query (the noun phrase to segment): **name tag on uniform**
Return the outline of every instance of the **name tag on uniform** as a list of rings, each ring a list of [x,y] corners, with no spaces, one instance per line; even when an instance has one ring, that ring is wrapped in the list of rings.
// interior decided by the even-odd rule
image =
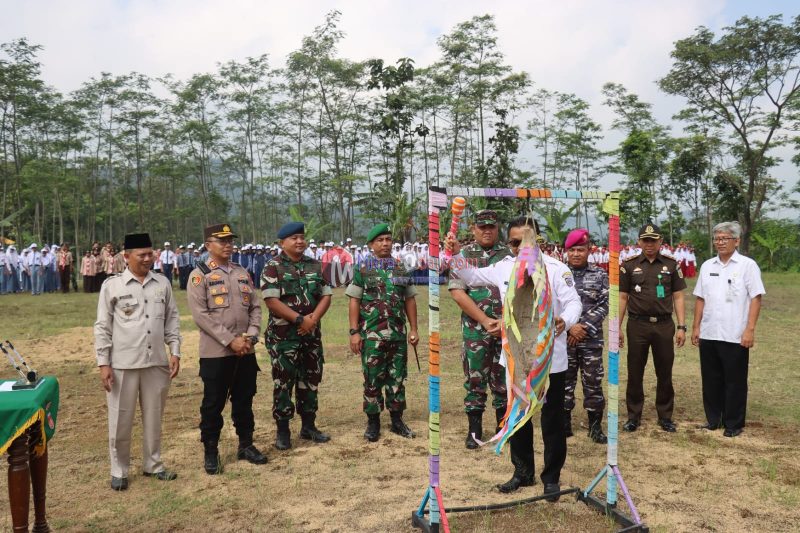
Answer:
[[[719,277],[719,273],[710,273],[709,275],[711,276],[718,277]]]

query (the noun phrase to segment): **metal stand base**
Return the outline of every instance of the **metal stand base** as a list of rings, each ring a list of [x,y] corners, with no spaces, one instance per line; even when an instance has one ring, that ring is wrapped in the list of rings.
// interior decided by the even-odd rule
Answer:
[[[583,492],[579,491],[577,496],[579,501],[582,501],[589,506],[614,519],[616,523],[624,528],[617,531],[617,533],[628,532],[634,532],[649,533],[649,528],[644,524],[636,524],[632,518],[618,510],[615,505],[610,505],[605,501],[590,495],[584,496]]]
[[[18,390],[35,389],[43,380],[43,378],[39,378],[32,381],[28,381],[20,379],[12,385],[12,390]]]

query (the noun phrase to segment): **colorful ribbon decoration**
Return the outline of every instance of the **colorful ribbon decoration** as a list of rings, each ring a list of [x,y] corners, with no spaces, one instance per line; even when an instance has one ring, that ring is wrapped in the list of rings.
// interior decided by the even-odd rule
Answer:
[[[554,329],[555,320],[551,289],[541,251],[536,243],[536,235],[532,228],[526,228],[521,248],[513,266],[503,308],[503,318],[501,326],[502,349],[506,358],[506,380],[508,399],[506,412],[501,422],[501,429],[487,442],[497,442],[495,451],[498,455],[510,437],[526,423],[543,404],[549,382],[549,375],[555,338]],[[509,339],[510,333],[524,351],[523,335],[519,328],[536,327],[538,331],[531,368],[523,381],[517,384],[514,380],[517,363]],[[536,309],[536,314],[532,314],[532,324],[518,324],[515,315],[515,299],[517,291],[532,291],[532,296]],[[523,354],[515,354],[524,360]],[[535,318],[538,313],[538,324]]]

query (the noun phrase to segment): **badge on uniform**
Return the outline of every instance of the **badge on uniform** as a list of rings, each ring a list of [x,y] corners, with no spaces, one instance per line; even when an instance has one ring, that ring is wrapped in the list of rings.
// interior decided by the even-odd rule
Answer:
[[[224,304],[225,300],[223,296],[217,296],[214,300],[214,301],[216,305],[220,305]]]
[[[210,277],[211,280],[220,280],[221,278],[222,277],[218,274],[212,274]]]
[[[192,275],[191,281],[192,285],[196,287],[197,286],[201,283],[202,279],[200,275],[194,275],[193,277]]]
[[[624,266],[620,266],[620,271],[624,274],[626,274],[627,273],[625,268]]]
[[[641,291],[641,287],[640,285],[636,285],[634,288],[635,292],[640,293]]]
[[[665,296],[665,291],[663,285],[659,284],[656,288],[656,294],[657,298],[664,298]]]
[[[564,272],[562,276],[569,287],[573,287],[574,283],[574,281],[571,272]]]

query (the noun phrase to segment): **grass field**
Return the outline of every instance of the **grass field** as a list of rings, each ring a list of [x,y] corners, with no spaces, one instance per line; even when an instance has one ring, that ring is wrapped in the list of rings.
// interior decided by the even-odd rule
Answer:
[[[311,445],[296,438],[300,423],[293,422],[293,449],[279,454],[271,445],[276,434],[270,412],[272,383],[265,348],[257,346],[262,371],[255,401],[257,446],[268,453],[270,464],[261,467],[235,462],[236,438],[227,413],[221,448],[227,470],[218,478],[204,474],[197,425],[202,386],[197,373],[197,334],[182,293],[178,293],[184,339],[183,370],[173,383],[164,419],[163,456],[168,467],[180,473],[177,482],[161,483],[141,476],[140,422],[135,427],[130,490],[119,494],[109,490],[106,409],[94,362],[92,328],[97,295],[0,296],[1,338],[9,338],[43,372],[60,377],[61,401],[57,433],[50,446],[48,516],[55,531],[411,531],[409,514],[417,507],[427,483],[427,375],[418,373],[412,354],[409,365],[407,422],[419,435],[410,441],[385,432],[377,444],[364,441],[360,365],[347,348],[346,297],[337,289],[332,307],[323,323],[327,365],[320,395],[319,426],[334,437],[327,445]],[[678,434],[669,435],[657,429],[653,400],[655,381],[651,366],[646,376],[646,404],[641,431],[620,435],[620,466],[640,512],[652,531],[798,531],[800,520],[800,402],[800,350],[794,341],[800,296],[800,274],[764,275],[767,293],[751,356],[748,425],[742,437],[731,439],[696,429],[703,420],[697,350],[690,346],[677,350],[674,374]],[[507,497],[492,488],[512,474],[506,451],[500,458],[485,450],[470,453],[462,446],[467,423],[462,408],[463,395],[457,310],[450,298],[442,297],[442,488],[446,506],[486,504],[539,495],[540,484]],[[452,531],[614,531],[614,525],[574,499],[564,498],[557,504],[539,503],[503,512],[451,515]],[[580,427],[569,441],[569,453],[561,485],[585,486],[605,462],[605,447],[592,444]],[[420,334],[427,335],[427,291],[419,296]],[[7,504],[0,504],[0,528],[11,528]],[[537,469],[541,467],[541,442],[536,434]],[[572,423],[587,425],[582,413],[576,410]],[[0,365],[0,377],[12,378],[10,368]],[[5,476],[0,476],[0,495],[6,495]],[[420,349],[424,372],[426,350]]]

